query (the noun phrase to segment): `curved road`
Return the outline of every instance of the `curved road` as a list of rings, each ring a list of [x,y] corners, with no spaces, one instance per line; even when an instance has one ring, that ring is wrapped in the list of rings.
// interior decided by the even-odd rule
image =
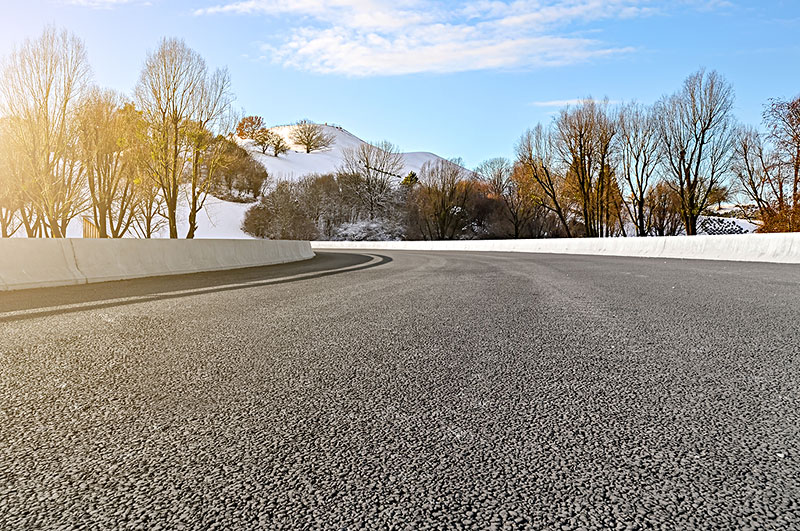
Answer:
[[[407,252],[327,252],[303,264],[0,294],[0,528],[335,529],[559,529],[800,528],[800,268],[787,265],[525,254]]]

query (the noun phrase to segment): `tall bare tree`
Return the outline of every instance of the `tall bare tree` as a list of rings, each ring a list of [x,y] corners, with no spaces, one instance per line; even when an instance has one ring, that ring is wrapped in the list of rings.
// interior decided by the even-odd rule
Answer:
[[[135,180],[138,176],[135,165],[139,154],[133,152],[139,148],[137,135],[140,118],[132,103],[127,102],[122,96],[112,91],[94,88],[82,104],[78,120],[78,137],[82,164],[85,168],[95,224],[101,238],[113,237],[120,238],[128,232],[135,214],[136,192]]]
[[[681,215],[687,235],[697,235],[697,219],[709,203],[709,197],[712,191],[724,187],[731,165],[735,134],[735,126],[732,114],[734,97],[731,85],[715,71],[707,72],[700,70],[686,79],[681,90],[670,96],[661,99],[656,105],[659,135],[670,184],[680,197]]]
[[[780,158],[785,165],[789,167],[791,174],[791,181],[792,199],[795,204],[800,203],[800,96],[790,100],[783,100],[777,99],[771,100],[764,114],[764,121],[769,131],[770,136],[775,145]]]
[[[22,181],[19,158],[7,136],[6,126],[7,119],[0,119],[0,237],[5,238],[13,236],[19,229],[21,225],[20,210],[22,206],[21,197],[21,185]]]
[[[335,141],[335,137],[331,134],[326,133],[322,125],[304,119],[293,125],[290,135],[290,139],[295,143],[303,147],[307,153],[327,148],[333,145]]]
[[[65,237],[68,223],[86,207],[83,183],[84,167],[78,162],[76,139],[76,107],[88,87],[91,74],[83,42],[69,32],[49,27],[36,40],[27,40],[4,60],[0,80],[1,113],[5,116],[9,143],[19,157],[19,169],[24,182],[21,190],[31,208],[23,214],[27,220],[34,216],[39,219],[46,234],[58,238]]]
[[[419,228],[424,238],[430,240],[444,240],[455,239],[466,227],[470,217],[466,207],[472,191],[473,183],[468,172],[462,167],[460,159],[450,161],[444,160],[428,162],[421,168],[419,176],[419,185],[415,190],[417,206],[419,210]]]
[[[188,191],[188,200],[189,206],[187,239],[193,238],[197,228],[197,215],[203,207],[208,194],[212,187],[218,169],[226,164],[227,145],[225,137],[230,134],[235,122],[232,106],[233,98],[230,89],[230,76],[227,69],[217,70],[212,74],[205,73],[197,86],[194,94],[195,100],[191,126],[188,128],[187,135],[192,157],[191,164],[191,179]]]
[[[611,236],[611,226],[616,224],[616,217],[613,207],[615,186],[612,165],[612,142],[616,133],[616,120],[611,116],[608,101],[598,102],[591,99],[585,99],[576,106],[564,108],[554,122],[555,130],[556,148],[561,157],[561,162],[574,186],[575,195],[579,201],[586,237]]]
[[[780,165],[779,174],[775,175],[781,182],[781,186],[784,190],[781,197],[775,193],[777,212],[774,223],[769,223],[777,230],[800,231],[800,96],[790,100],[772,99],[764,112],[764,123],[769,133],[769,139],[774,146],[774,152],[775,162]],[[773,182],[771,187],[778,188],[777,183]]]
[[[739,185],[746,196],[755,203],[762,223],[761,232],[794,232],[800,229],[800,205],[795,195],[796,178],[791,158],[785,158],[786,152],[776,147],[770,135],[761,135],[754,127],[742,127],[736,138],[736,154],[733,166]]]
[[[538,184],[540,192],[536,196],[537,202],[557,216],[567,237],[572,237],[568,216],[569,212],[569,204],[564,192],[564,175],[558,171],[554,162],[554,153],[553,138],[549,130],[538,124],[534,129],[526,131],[519,140],[516,147],[517,163],[523,167]]]
[[[654,182],[654,176],[660,167],[661,159],[661,149],[657,126],[658,119],[651,108],[637,103],[630,103],[620,110],[617,139],[618,165],[618,173],[623,179],[627,189],[627,197],[624,204],[630,218],[633,222],[638,236],[647,236],[650,232],[650,224],[651,218],[647,208],[647,195]]]
[[[397,147],[386,140],[375,144],[363,143],[355,147],[343,149],[342,163],[338,171],[340,175],[356,176],[358,179],[342,179],[343,184],[359,201],[369,219],[374,220],[384,214],[390,205],[393,195],[395,183],[399,183],[403,179],[400,175],[404,167],[404,160]]]
[[[488,185],[492,195],[499,199],[503,205],[505,215],[513,230],[512,238],[520,238],[526,228],[534,218],[541,214],[541,207],[536,200],[535,183],[530,174],[521,164],[514,165],[508,160],[504,158],[493,158],[482,163],[476,170],[477,177]]]
[[[190,131],[197,126],[193,120],[197,111],[198,94],[206,77],[206,64],[200,55],[185,44],[182,40],[171,38],[162,40],[157,50],[148,54],[135,90],[136,102],[148,124],[149,176],[159,185],[164,201],[170,238],[178,238],[177,215],[181,179],[187,167],[192,163],[192,148],[186,140]]]
[[[755,203],[762,219],[770,215],[774,207],[785,203],[786,199],[785,173],[779,160],[769,148],[763,136],[754,127],[742,127],[737,134],[735,147],[736,153],[733,169],[741,189],[747,197]]]

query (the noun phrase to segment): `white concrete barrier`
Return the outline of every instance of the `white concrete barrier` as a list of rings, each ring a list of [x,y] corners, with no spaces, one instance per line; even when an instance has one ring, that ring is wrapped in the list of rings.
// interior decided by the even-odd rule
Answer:
[[[11,238],[12,239],[0,239],[0,290],[71,285],[85,283],[85,278],[77,268],[72,247],[68,240]]]
[[[781,234],[755,234],[708,236],[687,236],[632,238],[595,238],[512,240],[403,241],[391,242],[348,242],[316,241],[311,243],[312,248],[318,250],[350,249],[357,250],[407,250],[430,251],[479,251],[545,253],[667,258],[788,263],[800,263],[800,233]]]
[[[84,239],[21,239],[0,239],[0,290],[10,290],[78,284],[147,277],[272,265],[304,260],[315,257],[309,242],[297,241],[235,240],[204,240]]]

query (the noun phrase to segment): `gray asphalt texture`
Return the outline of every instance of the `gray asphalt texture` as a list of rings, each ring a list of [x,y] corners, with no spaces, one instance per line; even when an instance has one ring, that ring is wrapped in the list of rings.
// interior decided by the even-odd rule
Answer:
[[[331,252],[297,265],[0,294],[0,529],[688,529],[800,529],[800,267],[790,265],[500,253]]]

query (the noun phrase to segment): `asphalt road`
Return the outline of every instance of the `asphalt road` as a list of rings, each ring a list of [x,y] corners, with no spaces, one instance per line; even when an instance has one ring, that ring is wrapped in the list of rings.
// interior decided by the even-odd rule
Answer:
[[[800,267],[787,265],[519,254],[382,252],[378,253],[324,253],[302,264],[237,271],[0,294],[0,528],[335,529],[585,528],[628,529],[800,529]]]

